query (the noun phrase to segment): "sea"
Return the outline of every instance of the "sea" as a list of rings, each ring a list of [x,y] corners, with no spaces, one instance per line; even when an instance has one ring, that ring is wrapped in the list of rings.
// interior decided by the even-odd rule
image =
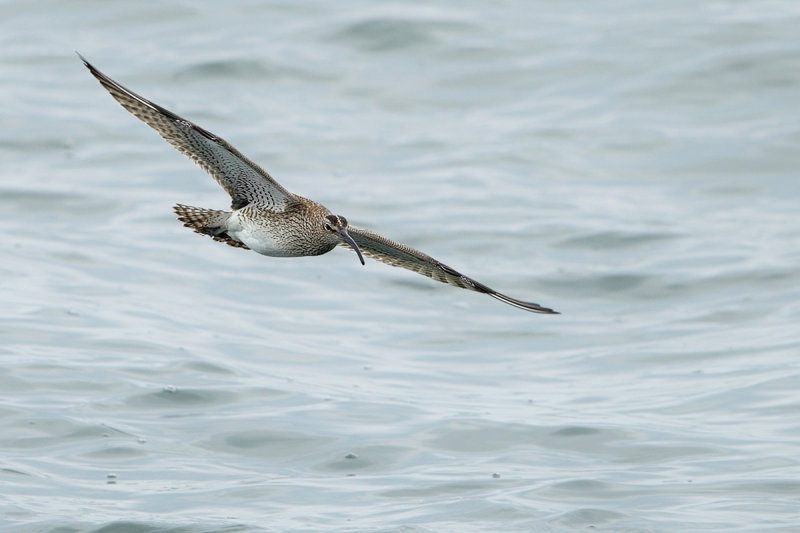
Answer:
[[[187,1],[7,0],[0,2],[0,431],[0,531],[18,533],[388,532],[800,532],[800,3],[794,0],[607,1]],[[228,141],[292,192],[320,202],[352,223],[413,247],[507,295],[553,308],[561,315],[536,314],[369,259],[365,267],[344,247],[319,257],[275,258],[223,245],[182,227],[171,210],[174,203],[228,210],[231,199],[213,179],[116,103],[83,66],[76,51],[114,80]]]

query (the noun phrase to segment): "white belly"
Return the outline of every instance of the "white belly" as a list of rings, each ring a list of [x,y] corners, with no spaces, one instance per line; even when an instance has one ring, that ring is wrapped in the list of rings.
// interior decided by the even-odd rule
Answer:
[[[246,220],[240,220],[238,212],[234,212],[228,220],[227,229],[228,235],[246,245],[252,250],[263,255],[279,257],[287,257],[293,255],[282,245],[283,241],[276,238],[277,236],[271,231],[269,226],[263,226],[255,224]]]

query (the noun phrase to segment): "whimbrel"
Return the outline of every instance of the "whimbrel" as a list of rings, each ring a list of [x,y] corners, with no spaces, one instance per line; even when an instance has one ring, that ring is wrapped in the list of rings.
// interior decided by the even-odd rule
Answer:
[[[267,256],[290,257],[323,255],[339,245],[351,247],[364,265],[364,255],[390,265],[404,268],[444,283],[485,294],[523,310],[548,314],[559,313],[536,303],[522,301],[502,294],[421,252],[368,230],[351,226],[343,216],[335,215],[321,204],[291,193],[277,182],[264,170],[223,139],[168,110],[134,93],[105,75],[78,54],[85,65],[94,76],[123,107],[158,132],[164,139],[210,174],[232,198],[231,211],[209,209],[177,204],[174,208],[179,220],[196,232],[238,248],[249,249]]]

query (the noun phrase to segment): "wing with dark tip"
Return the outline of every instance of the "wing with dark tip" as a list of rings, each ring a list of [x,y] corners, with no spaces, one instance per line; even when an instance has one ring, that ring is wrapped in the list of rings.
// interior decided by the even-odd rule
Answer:
[[[134,93],[105,75],[78,54],[85,65],[94,76],[123,107],[155,130],[167,141],[180,151],[189,157],[212,176],[231,195],[233,208],[237,209],[249,204],[253,204],[274,211],[282,211],[290,204],[296,201],[295,197],[274,180],[269,174],[242,154],[223,139],[166,109]]]
[[[481,283],[466,276],[425,254],[403,244],[392,241],[368,230],[348,226],[347,231],[360,248],[364,255],[392,266],[404,268],[423,275],[438,281],[462,288],[487,294],[501,301],[518,308],[528,311],[549,314],[559,314],[558,312],[535,303],[521,301],[498,292]]]

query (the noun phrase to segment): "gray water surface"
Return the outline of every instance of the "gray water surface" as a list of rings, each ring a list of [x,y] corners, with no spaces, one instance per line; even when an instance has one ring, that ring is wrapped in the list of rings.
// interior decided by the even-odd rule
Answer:
[[[796,531],[800,522],[800,4],[792,1],[643,2],[136,2],[16,2],[0,3],[0,162],[0,221],[0,530],[21,532],[270,531]],[[182,228],[170,210],[174,202],[224,209],[230,201],[213,180],[118,105],[86,71],[73,49],[128,87],[227,139],[292,191],[316,200],[353,222],[414,246],[498,290],[560,310],[561,316],[534,315],[370,260],[364,268],[343,248],[315,258],[277,259],[220,245]]]

